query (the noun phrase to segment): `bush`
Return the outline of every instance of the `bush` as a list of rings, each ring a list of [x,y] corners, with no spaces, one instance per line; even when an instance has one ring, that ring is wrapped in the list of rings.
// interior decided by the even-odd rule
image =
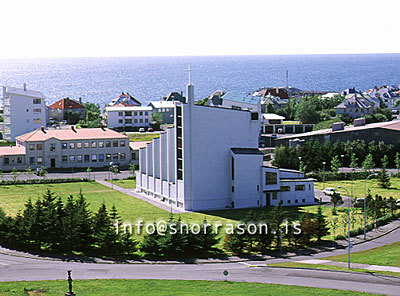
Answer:
[[[86,178],[59,178],[57,179],[38,179],[18,180],[4,180],[0,181],[0,186],[3,185],[14,185],[33,184],[43,184],[64,183],[85,182],[90,182],[90,180]]]

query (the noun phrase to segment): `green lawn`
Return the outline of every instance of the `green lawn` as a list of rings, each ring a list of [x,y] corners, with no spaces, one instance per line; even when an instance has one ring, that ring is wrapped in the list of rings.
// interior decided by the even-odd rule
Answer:
[[[337,122],[341,122],[342,121],[339,117],[335,117],[325,121],[322,121],[314,125],[314,129],[312,130],[318,130],[331,128],[332,124]]]
[[[302,124],[300,123],[302,122],[293,120],[289,120],[287,121],[283,121],[282,124],[285,125],[291,125]]]
[[[268,264],[268,266],[284,267],[295,268],[305,268],[322,269],[333,270],[344,271],[348,271],[350,270],[348,268],[344,267],[329,265],[317,264],[312,264],[293,262],[283,262],[285,263],[280,263]],[[355,268],[356,269],[352,269],[349,271],[355,272],[369,273],[376,274],[394,276],[400,276],[400,273],[384,271],[373,271],[365,269],[361,269]]]
[[[142,133],[138,134],[133,134],[129,135],[130,141],[134,142],[139,141],[152,141],[153,138],[159,138],[160,136],[160,134],[158,133]]]
[[[382,195],[382,196],[387,198],[391,196],[394,198],[400,199],[400,178],[395,178],[391,177],[391,187],[388,189],[381,188],[378,184],[378,179],[369,179],[367,183],[367,190],[370,189],[373,196],[376,194]],[[365,180],[354,180],[353,187],[354,197],[363,198],[364,194]],[[325,187],[336,187],[341,186],[345,188],[349,191],[349,194],[351,194],[351,181],[329,181],[325,182]],[[323,189],[323,182],[315,182],[315,189]],[[337,189],[344,195],[346,190],[341,189]]]
[[[397,243],[390,244],[375,248],[359,252],[351,253],[351,262],[365,264],[376,265],[389,266],[400,267],[400,242],[395,242]],[[347,262],[347,255],[342,255],[340,256],[334,256],[325,258],[323,259],[345,262]]]
[[[136,188],[136,180],[132,180],[128,179],[130,180],[113,180],[112,183],[117,186],[127,189],[134,188]],[[112,182],[108,180],[107,182],[111,183]]]
[[[158,295],[162,296],[189,295],[217,295],[221,296],[244,295],[296,295],[300,296],[321,295],[374,295],[372,294],[332,289],[326,289],[306,287],[269,284],[224,281],[194,281],[172,280],[74,280],[73,285],[73,291],[80,296],[90,296],[105,295],[109,296],[142,295]],[[0,295],[4,296],[19,295],[42,295],[55,296],[64,295],[68,290],[68,283],[65,281],[56,281],[18,282],[4,282],[0,283]],[[23,292],[25,287],[29,294]]]

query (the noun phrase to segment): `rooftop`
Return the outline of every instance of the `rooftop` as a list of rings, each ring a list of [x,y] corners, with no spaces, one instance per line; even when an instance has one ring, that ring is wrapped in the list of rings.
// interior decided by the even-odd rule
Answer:
[[[10,94],[13,94],[22,96],[26,96],[30,97],[37,98],[45,99],[45,97],[40,91],[36,91],[27,89],[25,90],[22,88],[10,87],[6,87],[6,92]],[[3,95],[4,97],[4,92]]]
[[[71,129],[52,129],[48,130],[44,129],[38,129],[34,131],[17,137],[16,139],[23,142],[28,142],[45,141],[49,139],[54,138],[60,140],[78,140],[101,139],[112,139],[119,138],[128,139],[129,137],[117,132],[107,128],[83,128],[79,129],[75,128]]]
[[[281,116],[277,114],[271,113],[266,113],[262,114],[262,115],[265,120],[283,120],[286,118],[283,116]]]
[[[1,147],[0,148],[0,156],[9,155],[25,155],[25,147],[21,146],[3,146]]]
[[[173,101],[153,101],[149,103],[149,106],[152,105],[157,109],[162,108],[174,108],[175,105]]]
[[[263,155],[263,153],[257,148],[231,148],[232,152],[236,154],[242,154],[259,155]]]
[[[237,93],[232,92],[228,92],[222,96],[223,101],[224,100],[233,101],[237,102],[250,104],[254,105],[258,105],[260,102],[260,97],[254,96],[249,94]]]
[[[152,111],[152,108],[148,106],[109,106],[104,109],[108,112],[111,111]]]
[[[56,102],[49,106],[49,108],[56,109],[84,109],[85,107],[79,103],[67,97],[68,98],[64,98]]]
[[[151,141],[137,141],[133,142],[130,142],[129,145],[132,150],[139,150],[141,148],[145,148],[147,144],[153,142]]]

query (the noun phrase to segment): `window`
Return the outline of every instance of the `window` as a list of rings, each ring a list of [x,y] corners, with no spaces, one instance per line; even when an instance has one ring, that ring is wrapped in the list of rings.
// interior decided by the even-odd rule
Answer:
[[[302,185],[295,185],[295,191],[305,191],[305,185],[304,184]]]
[[[41,99],[33,99],[33,104],[41,104]]]
[[[146,116],[148,116],[148,112],[146,110],[145,115]]]
[[[123,112],[118,112],[118,116],[123,116]]]
[[[125,114],[125,116],[132,116],[132,111],[126,111]]]
[[[134,123],[138,123],[138,119],[134,119]]]
[[[277,173],[267,172],[266,173],[266,182],[267,186],[269,184],[277,184]]]
[[[113,141],[113,147],[118,147],[118,141]]]
[[[29,150],[35,150],[35,144],[29,144]]]
[[[96,141],[92,141],[91,144],[91,145],[92,148],[96,148],[97,146],[97,142]]]
[[[92,154],[91,160],[93,161],[91,162],[97,162],[97,154]]]
[[[287,204],[291,204],[291,200],[287,200]]]
[[[42,144],[37,144],[36,147],[37,150],[42,150],[42,146],[43,148]]]
[[[53,142],[51,145],[50,143],[50,152],[55,152],[56,148],[56,146]]]
[[[62,143],[62,149],[67,149],[67,143]]]
[[[125,153],[120,153],[120,160],[125,160]]]
[[[234,159],[235,158],[231,157],[231,175],[233,181],[234,179]]]
[[[273,192],[272,194],[272,198],[273,200],[277,200],[278,194],[277,192]]]
[[[139,112],[134,112],[134,116],[137,116],[137,113]]]
[[[62,157],[62,161],[63,163],[67,163],[68,159],[68,156],[64,155]]]
[[[89,142],[84,142],[84,148],[89,148]]]
[[[311,190],[311,184],[309,184],[309,190]]]
[[[84,162],[89,162],[90,160],[90,155],[84,155]]]
[[[132,152],[132,159],[135,160],[137,159],[135,151],[133,154]]]
[[[26,109],[26,112],[29,112],[29,109]]]
[[[17,157],[17,163],[20,163],[18,164],[22,163],[22,157]]]
[[[258,120],[258,113],[254,112],[252,112],[251,115],[251,120]]]
[[[104,154],[99,154],[99,162],[104,162]]]
[[[139,115],[142,116],[143,116],[143,112],[139,112]]]
[[[111,141],[106,141],[105,144],[106,147],[111,147]]]
[[[35,124],[39,124],[43,122],[42,121],[40,118],[35,118],[34,121]]]
[[[77,155],[77,161],[78,163],[82,163],[82,155]]]
[[[232,186],[232,192],[235,192],[235,188],[236,187]]]
[[[111,154],[106,154],[106,161],[110,161],[111,159]]]
[[[82,143],[81,142],[77,142],[76,144],[76,148],[81,149],[82,147]]]
[[[70,155],[69,158],[69,162],[71,163],[75,163],[75,156],[74,155]]]
[[[4,165],[8,165],[9,163],[9,158],[7,157],[5,158],[4,159]]]
[[[132,119],[126,119],[125,122],[127,124],[131,124],[132,123]]]
[[[35,157],[30,157],[29,159],[29,163],[32,165],[35,164]]]
[[[145,123],[148,123],[148,119],[145,119]]]
[[[120,147],[125,147],[125,141],[120,141]]]
[[[113,156],[113,160],[118,160],[119,158],[118,157],[118,153],[114,153]]]
[[[35,108],[34,110],[33,108],[33,113],[36,114],[40,114],[41,113],[41,109],[39,108]]]
[[[143,123],[143,119],[140,119],[140,123]]]
[[[119,119],[118,122],[118,123],[122,124],[123,123],[123,119]]]
[[[103,148],[104,146],[104,141],[100,141],[99,140],[98,145],[99,148]]]
[[[69,145],[69,149],[74,149],[75,147],[75,143],[74,142],[70,142]]]
[[[291,191],[290,186],[281,186],[280,189],[281,192]]]
[[[302,199],[302,202],[305,203],[305,199]]]
[[[295,203],[297,204],[298,203],[298,199],[295,199]]]

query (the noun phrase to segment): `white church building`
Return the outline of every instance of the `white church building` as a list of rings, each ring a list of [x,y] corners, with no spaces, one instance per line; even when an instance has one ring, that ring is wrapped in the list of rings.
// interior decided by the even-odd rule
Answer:
[[[201,106],[194,104],[194,88],[190,81],[187,90],[187,103],[174,102],[175,125],[165,132],[144,147],[140,149],[139,156],[140,168],[136,175],[137,183],[136,190],[149,198],[158,200],[174,207],[190,211],[196,211],[214,209],[258,207],[276,205],[281,199],[284,205],[302,205],[314,203],[314,188],[313,179],[304,179],[304,173],[297,171],[276,168],[263,165],[263,156],[258,147],[258,142],[260,127],[260,120],[258,111],[244,110],[237,110],[219,107]]]

